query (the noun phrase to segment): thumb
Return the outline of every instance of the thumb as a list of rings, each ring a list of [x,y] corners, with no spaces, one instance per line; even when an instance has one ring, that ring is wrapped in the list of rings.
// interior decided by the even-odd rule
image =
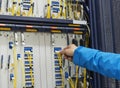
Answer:
[[[66,54],[66,49],[70,48],[68,46],[66,47],[59,52],[62,54]]]

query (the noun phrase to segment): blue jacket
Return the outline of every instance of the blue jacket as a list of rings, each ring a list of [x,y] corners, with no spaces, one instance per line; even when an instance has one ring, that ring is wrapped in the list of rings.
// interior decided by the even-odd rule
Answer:
[[[81,46],[79,47],[74,51],[73,62],[75,64],[86,68],[92,71],[97,72],[105,76],[118,79],[119,81],[120,79],[120,54],[116,54],[112,53],[104,52],[98,50],[87,48]]]

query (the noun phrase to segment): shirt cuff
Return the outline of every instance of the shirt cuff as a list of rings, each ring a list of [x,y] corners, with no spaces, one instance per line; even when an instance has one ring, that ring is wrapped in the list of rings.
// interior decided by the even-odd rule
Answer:
[[[85,48],[83,46],[79,46],[79,47],[75,49],[73,56],[73,63],[77,65],[79,65],[80,61],[80,56],[81,56],[79,52],[82,48]]]

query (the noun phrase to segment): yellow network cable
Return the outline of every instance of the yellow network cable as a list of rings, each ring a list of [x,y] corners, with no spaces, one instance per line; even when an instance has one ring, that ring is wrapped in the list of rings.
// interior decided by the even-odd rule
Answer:
[[[69,77],[68,79],[69,85],[70,83],[71,88],[78,88],[78,84],[79,76],[79,68],[80,67],[76,66],[76,77],[75,84],[74,84],[72,79]],[[87,75],[85,67],[84,69],[83,74],[84,78],[83,81],[84,85],[83,83],[83,88],[87,88],[87,77],[86,79]],[[88,47],[89,41],[89,34],[87,32],[87,39],[85,45],[87,47]]]
[[[11,15],[12,12],[12,7],[10,6],[11,2],[13,5],[13,1],[12,3],[13,0],[9,0],[8,3],[8,11],[7,11],[11,16],[12,14]]]
[[[34,86],[34,82],[33,71],[32,64],[33,66],[32,61],[32,54],[33,53],[29,52],[27,53],[29,62],[30,68],[30,74],[31,78],[32,86]]]
[[[74,13],[74,19],[77,20],[79,19],[78,14],[77,16],[78,12],[78,8],[77,10],[78,6],[78,0],[76,0],[76,5]]]
[[[21,15],[21,0],[18,0],[18,3],[17,6],[18,4],[17,9],[16,15],[19,16]]]
[[[16,0],[12,0],[12,6],[11,13],[12,11],[12,16],[16,15],[16,9],[17,1]]]
[[[57,53],[60,67],[60,71],[62,78],[62,87],[64,87],[64,79],[62,66],[62,55],[59,53]],[[78,71],[79,67],[77,65],[76,70],[76,81],[75,86],[73,81],[69,76],[68,80],[69,84],[70,84],[71,88],[77,88],[78,78]]]
[[[62,17],[63,15],[63,0],[60,0],[60,11],[59,16]]]
[[[64,2],[64,5],[63,14],[65,20],[67,18],[66,11],[67,7],[66,2],[66,0],[62,1]]]
[[[72,19],[73,19],[72,14],[72,0],[70,0],[69,4],[70,2],[69,7],[69,18]]]
[[[87,84],[86,73],[86,69],[84,67],[84,73],[83,71],[84,77],[84,81],[83,79],[84,84],[84,88],[87,88]]]
[[[32,4],[34,4],[33,1],[34,0],[30,0],[30,5],[31,5],[29,10],[27,16],[33,16],[34,5]]]
[[[50,0],[47,0],[48,4],[47,5],[47,18],[50,18],[51,16],[51,11]]]
[[[67,12],[67,18],[70,18],[70,2],[67,1],[67,9],[68,7]]]
[[[60,68],[60,73],[62,77],[62,88],[64,88],[64,78],[62,66],[62,56],[59,52],[55,53],[58,55],[58,59]]]
[[[71,88],[75,88],[74,85],[74,84],[71,78],[69,76],[68,80],[69,84],[70,84]]]
[[[77,88],[78,82],[79,72],[79,68],[80,67],[76,66],[76,79],[75,84],[75,88]]]
[[[13,48],[13,57],[14,61],[13,65],[14,71],[14,75],[13,84],[14,88],[17,88],[17,57],[16,50],[16,46],[13,46],[12,50]]]
[[[76,2],[76,12],[78,9],[77,10],[78,5],[78,0],[76,0],[77,4]]]

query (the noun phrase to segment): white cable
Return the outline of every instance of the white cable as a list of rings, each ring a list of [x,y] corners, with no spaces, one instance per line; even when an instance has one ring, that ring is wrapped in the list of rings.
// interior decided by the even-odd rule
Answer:
[[[21,33],[21,39],[22,45],[25,45],[25,42],[24,33]]]
[[[16,32],[15,35],[15,45],[18,45],[18,36]]]
[[[86,27],[87,27],[89,38],[90,36],[90,28],[87,23]]]

